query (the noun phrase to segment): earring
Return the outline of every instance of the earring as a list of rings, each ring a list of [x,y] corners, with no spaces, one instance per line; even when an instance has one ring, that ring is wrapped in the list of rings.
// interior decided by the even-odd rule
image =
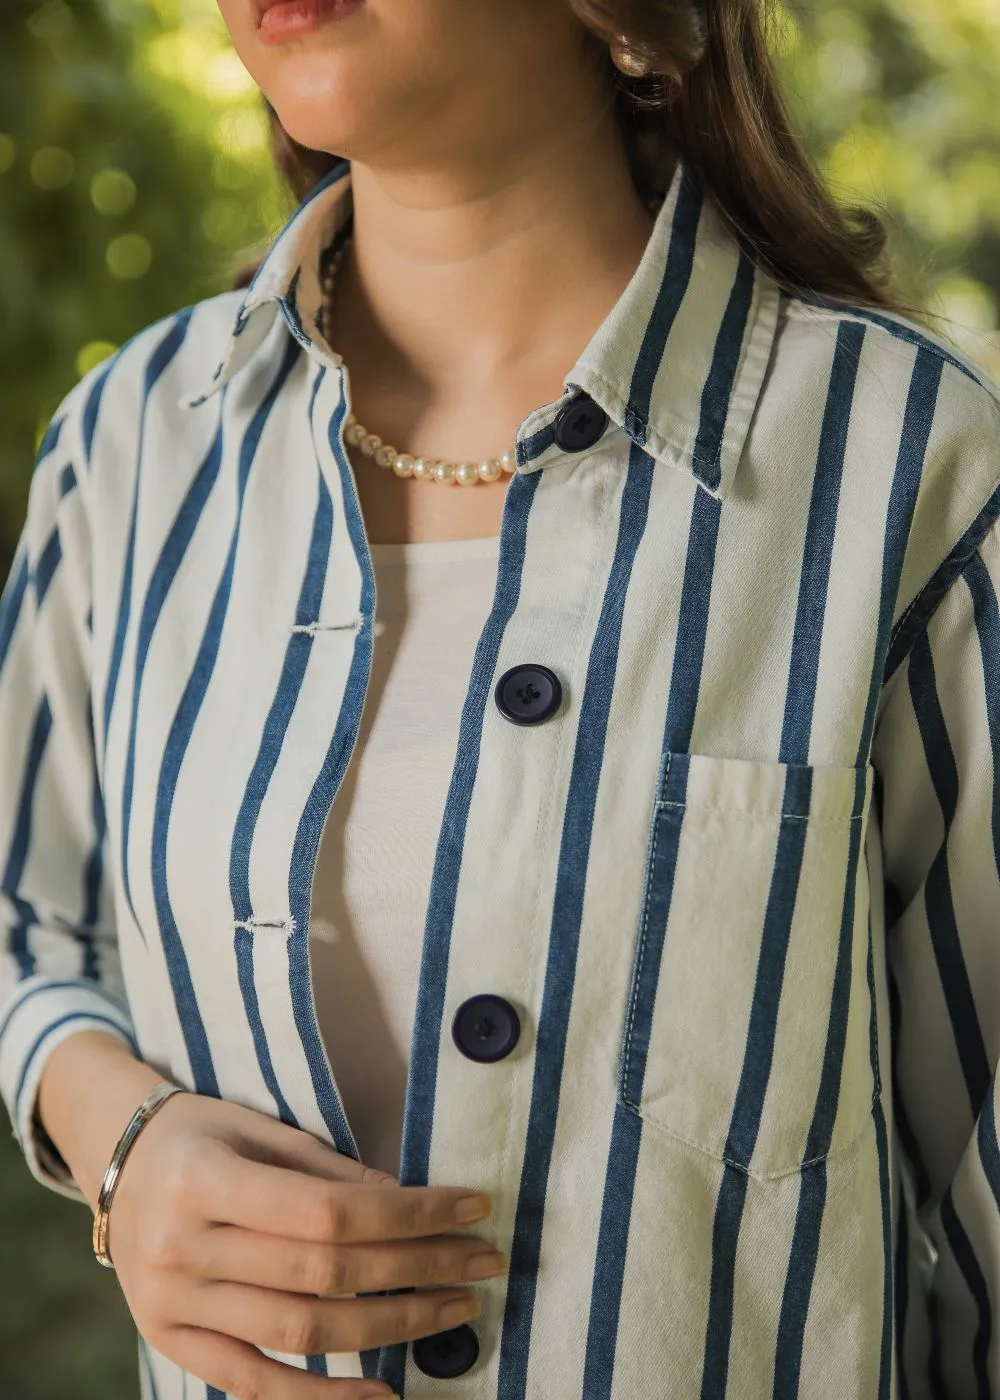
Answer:
[[[616,35],[610,45],[610,51],[613,63],[622,72],[629,76],[636,77],[647,76],[651,71],[651,63],[641,52],[629,44],[627,36],[623,35]]]

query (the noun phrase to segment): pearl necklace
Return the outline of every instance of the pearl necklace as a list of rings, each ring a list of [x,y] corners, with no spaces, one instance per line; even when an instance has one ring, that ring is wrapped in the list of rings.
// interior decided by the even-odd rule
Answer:
[[[378,435],[370,432],[350,413],[345,421],[344,440],[385,469],[391,468],[396,476],[464,485],[495,481],[503,475],[515,472],[516,451],[506,451],[497,458],[459,462],[420,457],[398,452],[394,446],[384,443]],[[321,280],[327,317],[331,306],[336,272],[353,236],[353,231],[337,251],[331,255]],[[656,195],[644,202],[655,217],[663,201],[663,195]]]

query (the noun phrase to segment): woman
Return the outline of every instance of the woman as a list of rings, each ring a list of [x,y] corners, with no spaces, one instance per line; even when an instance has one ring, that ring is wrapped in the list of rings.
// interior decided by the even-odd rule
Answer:
[[[302,201],[249,283],[150,325],[67,394],[39,451],[24,531],[0,611],[4,961],[0,1025],[0,1086],[29,1167],[39,1182],[93,1209],[97,1259],[115,1268],[141,1335],[143,1400],[359,1400],[365,1396],[863,1400],[1000,1394],[997,1132],[1000,669],[1000,387],[894,300],[878,221],[846,222],[790,132],[753,0],[598,5],[590,0],[371,0],[339,7],[220,1],[234,44],[273,110],[280,155]],[[467,1265],[494,1246],[502,1256],[485,1283]],[[454,1210],[468,1193],[486,1193],[489,1218]],[[440,1309],[475,1293],[472,1321]]]

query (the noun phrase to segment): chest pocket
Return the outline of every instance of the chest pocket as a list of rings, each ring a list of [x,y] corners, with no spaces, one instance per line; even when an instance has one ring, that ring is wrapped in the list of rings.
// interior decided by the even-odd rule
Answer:
[[[827,767],[666,752],[661,763],[647,852],[643,898],[619,1062],[617,1099],[646,1123],[763,1179],[797,1172],[851,1144],[864,1129],[880,1086],[873,1065],[871,1006],[867,971],[869,892],[863,837],[872,794],[872,767]]]

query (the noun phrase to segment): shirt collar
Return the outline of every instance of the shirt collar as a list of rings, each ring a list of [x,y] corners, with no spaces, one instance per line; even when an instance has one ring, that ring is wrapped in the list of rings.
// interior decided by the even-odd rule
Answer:
[[[535,471],[563,454],[553,435],[557,411],[579,391],[585,391],[636,444],[658,461],[688,473],[720,501],[729,495],[763,383],[775,336],[781,295],[777,283],[747,256],[696,173],[680,158],[644,253],[626,289],[564,379],[564,397],[531,413],[522,426],[517,468],[521,472]],[[349,160],[342,160],[314,187],[274,240],[244,295],[222,356],[210,379],[179,400],[182,407],[196,407],[224,386],[258,351],[279,313],[306,352],[328,367],[339,368],[343,360],[314,335],[322,332],[321,254],[350,219],[353,207]]]

